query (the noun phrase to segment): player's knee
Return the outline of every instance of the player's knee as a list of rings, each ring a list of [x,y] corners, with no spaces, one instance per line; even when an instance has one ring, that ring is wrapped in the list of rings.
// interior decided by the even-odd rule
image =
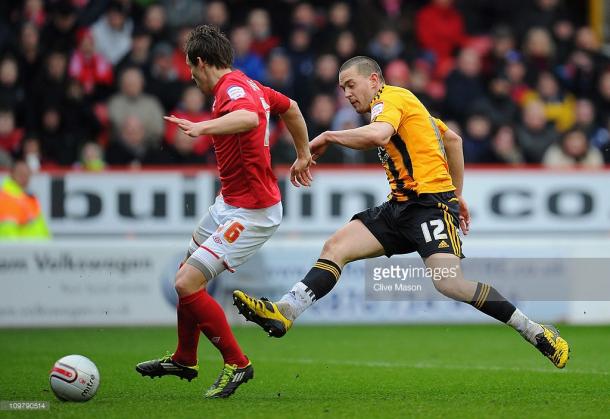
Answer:
[[[189,277],[185,269],[179,269],[176,274],[175,281],[175,289],[177,293],[180,297],[186,296],[191,294],[197,290],[193,281]]]
[[[341,264],[341,266],[347,262],[346,257],[341,251],[341,247],[340,240],[334,235],[329,238],[325,242],[322,249],[321,258],[326,259],[332,260],[336,262]]]

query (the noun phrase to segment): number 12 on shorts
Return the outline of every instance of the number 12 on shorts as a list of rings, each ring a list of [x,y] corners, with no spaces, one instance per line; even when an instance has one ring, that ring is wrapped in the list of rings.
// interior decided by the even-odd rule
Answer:
[[[447,234],[443,232],[445,227],[444,222],[440,219],[435,219],[421,224],[422,232],[424,236],[426,243],[432,241],[432,237],[434,237],[434,240],[443,240],[448,238]],[[435,227],[432,231],[432,236],[430,230],[431,227]]]

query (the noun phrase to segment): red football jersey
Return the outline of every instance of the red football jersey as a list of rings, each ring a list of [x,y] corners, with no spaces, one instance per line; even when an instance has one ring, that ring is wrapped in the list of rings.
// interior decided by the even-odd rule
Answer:
[[[218,118],[230,112],[242,109],[254,112],[259,116],[259,125],[252,130],[238,134],[212,136],[221,183],[221,193],[227,204],[242,208],[255,209],[269,207],[279,202],[281,198],[276,178],[271,169],[271,157],[269,147],[269,115],[287,112],[291,101],[284,95],[249,78],[242,71],[235,70],[221,77],[214,89],[215,98],[212,110],[212,118]]]

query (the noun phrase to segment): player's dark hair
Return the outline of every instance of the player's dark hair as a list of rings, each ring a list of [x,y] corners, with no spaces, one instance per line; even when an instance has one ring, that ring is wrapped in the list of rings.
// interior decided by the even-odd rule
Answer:
[[[220,69],[230,68],[233,62],[233,50],[230,42],[226,36],[216,27],[211,25],[200,25],[191,31],[185,45],[185,52],[191,64],[196,65],[198,56],[209,65],[213,66]]]
[[[382,83],[386,83],[385,82],[382,71],[378,63],[373,59],[369,57],[363,56],[356,56],[344,62],[340,68],[339,73],[340,73],[354,66],[356,66],[358,73],[367,77],[373,73],[377,73]]]

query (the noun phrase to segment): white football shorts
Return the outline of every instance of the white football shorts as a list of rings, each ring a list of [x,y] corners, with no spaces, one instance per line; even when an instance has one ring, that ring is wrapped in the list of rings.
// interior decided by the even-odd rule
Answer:
[[[195,229],[189,244],[187,263],[199,269],[209,281],[226,269],[232,273],[260,248],[276,231],[281,221],[283,211],[281,201],[270,207],[259,209],[245,209],[229,205],[224,202],[222,195],[218,195],[213,205],[209,207],[208,213],[204,215]]]

